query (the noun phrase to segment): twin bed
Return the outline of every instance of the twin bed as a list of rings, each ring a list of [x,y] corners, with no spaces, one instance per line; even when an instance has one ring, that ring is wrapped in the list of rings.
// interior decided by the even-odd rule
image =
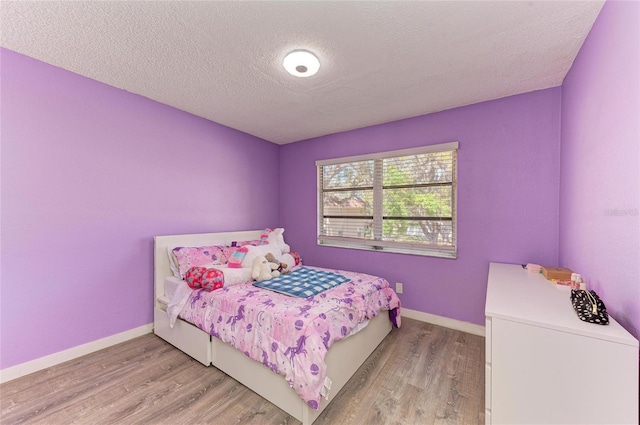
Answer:
[[[392,321],[399,327],[399,301],[384,279],[359,273],[328,270],[349,277],[350,281],[309,298],[297,298],[256,287],[249,282],[231,285],[214,291],[193,290],[173,275],[169,254],[174,247],[193,247],[217,245],[231,246],[239,241],[259,240],[264,231],[237,232],[163,236],[156,236],[154,246],[154,333],[206,366],[213,365],[254,391],[306,425],[311,424],[392,329]],[[181,292],[185,298],[182,303],[176,302]]]

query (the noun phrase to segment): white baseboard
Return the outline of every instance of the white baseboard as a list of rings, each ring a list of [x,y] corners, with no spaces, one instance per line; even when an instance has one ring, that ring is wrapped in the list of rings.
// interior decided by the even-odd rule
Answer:
[[[449,328],[468,333],[485,337],[485,328],[484,326],[445,317],[422,312],[405,308],[401,308],[401,316]]]
[[[8,368],[0,370],[0,383],[4,383],[21,377],[56,365],[91,353],[152,332],[153,328],[153,324],[151,323],[107,337],[52,354]]]

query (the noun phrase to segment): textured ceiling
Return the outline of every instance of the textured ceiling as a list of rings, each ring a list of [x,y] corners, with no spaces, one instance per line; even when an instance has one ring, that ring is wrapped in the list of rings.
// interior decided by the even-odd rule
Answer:
[[[561,84],[602,6],[604,1],[512,1],[346,2],[308,1],[215,2],[61,1],[36,2],[3,0],[0,4],[0,44],[6,48],[279,144],[407,118]],[[320,72],[311,78],[296,78],[286,73],[281,65],[285,54],[294,49],[311,49],[321,60]]]

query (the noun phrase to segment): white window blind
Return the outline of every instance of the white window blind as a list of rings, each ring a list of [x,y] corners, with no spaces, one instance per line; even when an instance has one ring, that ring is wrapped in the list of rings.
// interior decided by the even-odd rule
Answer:
[[[457,141],[438,145],[359,156],[318,161],[318,244],[325,245],[456,258],[456,200],[457,178]]]

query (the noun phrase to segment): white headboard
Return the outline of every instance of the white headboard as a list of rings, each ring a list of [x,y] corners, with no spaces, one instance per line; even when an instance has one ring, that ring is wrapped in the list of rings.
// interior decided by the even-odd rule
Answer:
[[[243,231],[219,233],[176,235],[158,236],[154,237],[154,304],[156,308],[160,308],[164,310],[168,301],[165,297],[164,290],[164,281],[167,276],[172,276],[168,253],[168,247],[187,246],[224,245],[229,245],[234,241],[242,241],[259,239],[264,230],[255,230],[253,231]]]

